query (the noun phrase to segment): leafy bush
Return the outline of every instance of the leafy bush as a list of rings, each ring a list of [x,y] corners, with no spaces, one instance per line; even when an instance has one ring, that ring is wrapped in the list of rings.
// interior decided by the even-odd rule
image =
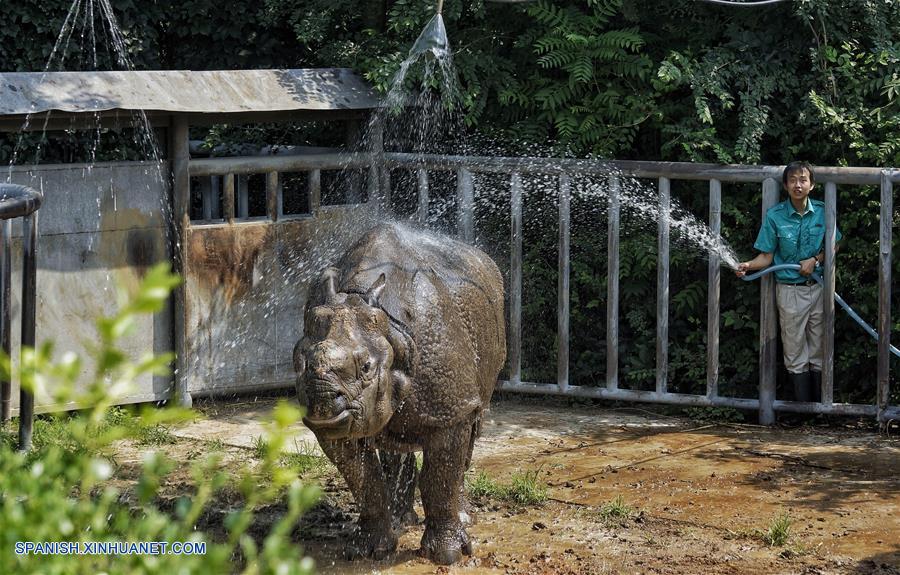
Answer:
[[[35,427],[34,450],[25,453],[14,450],[8,433],[0,445],[0,546],[0,573],[157,573],[161,572],[220,573],[236,571],[247,573],[312,573],[313,564],[288,537],[300,515],[318,499],[318,487],[301,484],[294,469],[279,462],[289,427],[299,419],[299,411],[285,403],[277,405],[257,467],[231,479],[220,467],[221,453],[215,452],[192,464],[193,495],[179,499],[171,511],[164,511],[158,501],[159,488],[175,464],[156,452],[146,454],[133,492],[122,492],[108,482],[116,467],[111,455],[116,440],[128,437],[150,444],[168,441],[164,423],[183,419],[191,414],[175,408],[143,411],[134,419],[117,408],[109,409],[140,374],[166,374],[172,355],[146,356],[132,362],[115,342],[133,327],[137,314],[159,312],[178,280],[163,264],[148,272],[136,296],[115,315],[98,321],[101,340],[96,352],[98,371],[80,402],[93,406],[79,414],[41,418]],[[50,345],[34,350],[25,350],[19,376],[26,387],[51,389],[56,397],[70,399],[81,361],[70,354],[54,362]],[[17,542],[66,542],[79,544],[110,543],[165,542],[169,554],[13,554]],[[225,516],[223,541],[217,541],[195,527],[216,493],[231,482],[240,494],[242,504]],[[248,532],[258,507],[284,498],[288,510],[261,542]],[[206,546],[203,554],[172,554],[175,542],[188,542]],[[4,377],[11,376],[11,362],[3,358]]]

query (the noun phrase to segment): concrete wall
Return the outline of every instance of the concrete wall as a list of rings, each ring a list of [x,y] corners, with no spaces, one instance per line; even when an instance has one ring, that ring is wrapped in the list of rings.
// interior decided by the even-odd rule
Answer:
[[[168,209],[168,166],[153,163],[119,162],[88,165],[52,165],[13,169],[11,182],[30,186],[43,192],[44,201],[39,213],[39,235],[37,247],[37,305],[36,336],[38,342],[55,341],[56,358],[69,350],[83,357],[82,386],[96,370],[89,352],[97,340],[96,319],[114,313],[118,305],[119,291],[133,292],[146,270],[156,262],[171,259],[164,210]],[[134,331],[121,342],[134,358],[151,350],[158,353],[172,349],[172,311],[168,309],[152,317],[141,317]],[[13,225],[12,330],[12,355],[15,362],[19,355],[21,295],[21,223],[16,220]],[[146,376],[120,403],[130,403],[165,399],[171,392],[172,378]],[[35,399],[37,412],[77,407],[73,404],[56,404],[50,390],[39,390]],[[18,410],[18,383],[13,381],[13,412]]]

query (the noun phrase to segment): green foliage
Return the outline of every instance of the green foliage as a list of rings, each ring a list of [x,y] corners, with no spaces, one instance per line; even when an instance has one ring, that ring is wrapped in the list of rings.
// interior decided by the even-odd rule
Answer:
[[[257,470],[245,470],[234,480],[243,502],[226,517],[224,541],[215,541],[196,526],[213,498],[231,480],[220,464],[221,455],[215,452],[191,465],[193,495],[178,500],[172,511],[164,511],[158,504],[159,489],[175,464],[160,453],[149,452],[144,459],[133,491],[120,492],[110,481],[116,469],[110,454],[115,440],[133,437],[139,444],[169,441],[164,423],[186,419],[190,414],[176,408],[133,412],[111,407],[143,373],[163,374],[172,357],[145,357],[132,362],[115,342],[133,326],[136,314],[160,312],[177,280],[163,264],[148,273],[134,298],[120,307],[118,314],[100,321],[101,340],[95,352],[98,368],[95,379],[81,396],[73,392],[80,361],[70,355],[53,362],[50,345],[25,354],[17,374],[25,386],[49,388],[57,398],[75,399],[92,407],[80,413],[36,420],[33,451],[25,453],[14,450],[9,431],[4,432],[0,447],[0,546],[10,551],[0,555],[0,573],[154,573],[163,572],[218,573],[239,571],[246,573],[312,573],[311,559],[297,560],[301,553],[288,537],[301,513],[317,500],[317,488],[301,484],[294,469],[278,462],[290,426],[300,418],[298,410],[286,404],[279,404],[267,429],[266,446]],[[61,555],[13,554],[16,541],[92,543],[97,542],[166,542],[170,554]],[[287,511],[261,542],[248,531],[257,507],[282,499],[287,501]],[[174,542],[205,544],[205,554],[172,554]],[[12,375],[9,358],[0,361],[6,378]]]
[[[896,107],[900,26],[900,5],[893,2],[857,2],[853,0],[808,0],[753,10],[718,10],[699,3],[662,5],[654,1],[642,3],[656,13],[652,33],[660,35],[654,60],[659,59],[656,85],[667,102],[661,105],[666,114],[662,152],[669,157],[713,162],[783,163],[795,157],[811,158],[818,164],[897,164]],[[686,100],[692,103],[693,110],[683,105]]]
[[[528,14],[534,21],[517,42],[518,47],[532,50],[537,58],[530,71],[517,75],[497,93],[500,103],[513,109],[513,116],[519,119],[509,128],[515,137],[530,139],[540,137],[558,142],[560,148],[581,155],[588,153],[610,156],[629,148],[640,125],[653,115],[652,91],[648,91],[652,62],[641,52],[646,41],[637,26],[621,26],[617,18],[622,0],[609,0],[581,2],[555,2],[540,0],[528,6]]]

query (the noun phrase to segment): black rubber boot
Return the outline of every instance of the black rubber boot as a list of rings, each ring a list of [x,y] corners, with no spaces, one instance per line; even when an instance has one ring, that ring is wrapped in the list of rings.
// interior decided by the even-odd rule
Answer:
[[[810,371],[797,374],[793,373],[789,373],[789,378],[793,385],[795,401],[802,402],[809,402],[813,400],[812,391],[812,377]]]
[[[811,386],[811,401],[816,402],[821,402],[821,371],[810,370]]]

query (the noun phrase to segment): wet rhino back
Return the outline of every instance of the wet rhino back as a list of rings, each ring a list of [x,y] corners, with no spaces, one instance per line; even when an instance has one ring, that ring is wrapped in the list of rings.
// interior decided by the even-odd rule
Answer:
[[[364,293],[384,272],[388,283],[380,299],[381,306],[402,330],[406,331],[415,343],[417,352],[410,370],[414,391],[404,410],[413,423],[429,426],[448,425],[487,405],[506,355],[506,349],[502,278],[494,262],[483,252],[452,239],[424,234],[396,225],[383,225],[372,230],[347,252],[339,266],[341,291]]]

